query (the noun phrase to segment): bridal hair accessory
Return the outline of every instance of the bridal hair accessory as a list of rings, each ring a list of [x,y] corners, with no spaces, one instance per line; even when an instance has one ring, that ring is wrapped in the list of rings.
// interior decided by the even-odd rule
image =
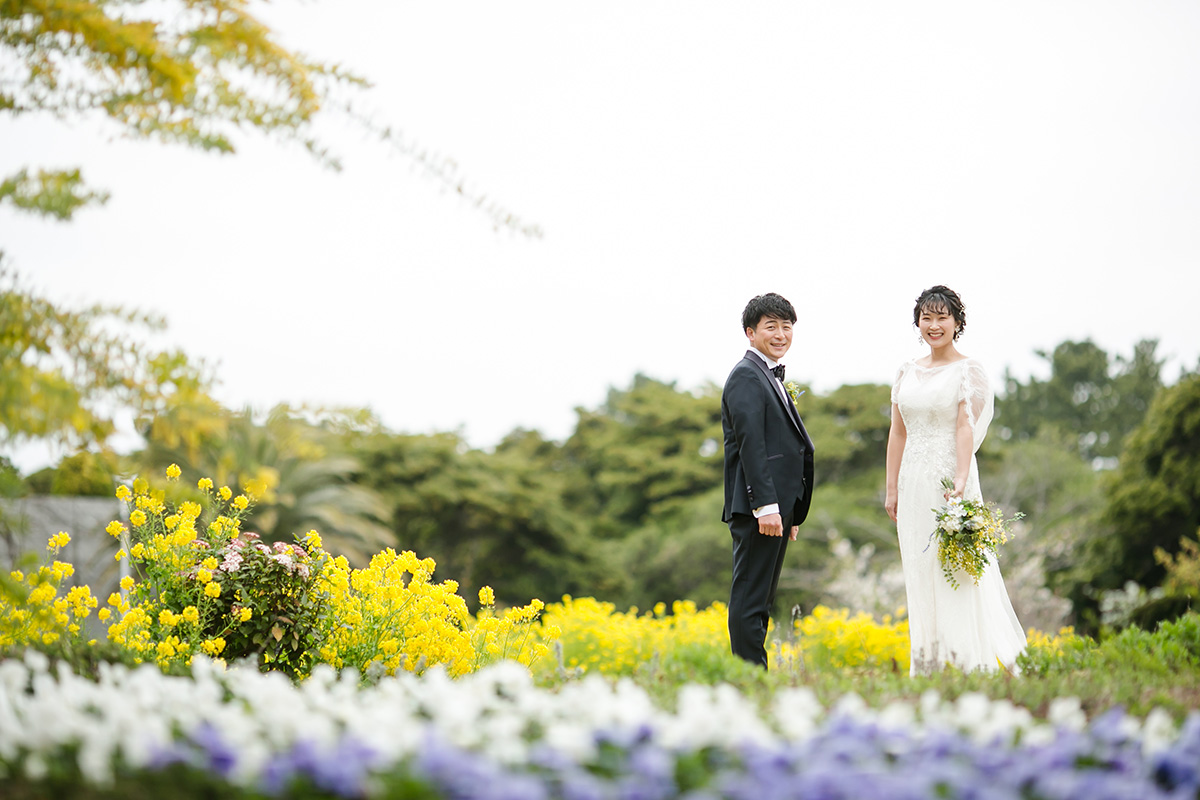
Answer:
[[[1013,537],[1008,525],[1023,517],[1024,513],[1018,513],[1006,520],[1000,510],[991,504],[952,496],[940,507],[935,509],[935,529],[925,550],[936,540],[938,557],[946,580],[955,590],[960,585],[954,574],[959,570],[965,571],[977,586],[984,570],[993,558],[997,556],[999,546]],[[949,492],[954,490],[953,480],[942,478],[941,485]]]

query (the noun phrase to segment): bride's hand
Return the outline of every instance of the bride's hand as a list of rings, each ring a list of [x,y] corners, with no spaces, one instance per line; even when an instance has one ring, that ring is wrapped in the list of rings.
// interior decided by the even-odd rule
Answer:
[[[893,522],[897,521],[897,511],[898,501],[896,492],[887,492],[885,499],[885,509],[888,515]]]
[[[954,486],[953,490],[949,491],[944,494],[944,499],[949,499],[952,497],[962,498],[964,494],[966,479],[964,478],[956,478],[954,481]]]

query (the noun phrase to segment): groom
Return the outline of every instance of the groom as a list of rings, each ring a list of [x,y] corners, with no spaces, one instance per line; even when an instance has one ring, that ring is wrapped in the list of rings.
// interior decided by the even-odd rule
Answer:
[[[752,298],[743,312],[742,325],[751,348],[729,374],[722,396],[722,423],[724,435],[724,497],[723,520],[729,524],[733,543],[733,568],[728,623],[732,652],[741,658],[767,668],[765,643],[767,627],[788,541],[794,541],[809,509],[814,472],[813,443],[782,383],[784,366],[777,364],[790,347],[797,315],[792,305],[781,296],[771,293]]]

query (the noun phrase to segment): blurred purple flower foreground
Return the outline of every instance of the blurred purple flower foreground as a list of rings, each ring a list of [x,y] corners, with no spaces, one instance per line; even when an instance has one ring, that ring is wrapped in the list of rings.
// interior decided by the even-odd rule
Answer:
[[[336,797],[408,796],[508,800],[620,800],[811,798],[1086,798],[1090,800],[1200,797],[1200,714],[1193,713],[1179,729],[1162,711],[1139,721],[1116,709],[1089,721],[1070,698],[1054,702],[1046,720],[1036,720],[1024,709],[971,694],[947,703],[930,692],[918,702],[871,709],[852,694],[827,710],[805,689],[782,690],[764,712],[731,687],[684,686],[671,713],[660,709],[633,683],[587,679],[550,691],[537,688],[521,666],[505,663],[454,681],[435,670],[418,677],[407,674],[360,689],[357,674],[320,671],[297,687],[280,676],[240,667],[225,672],[197,659],[192,678],[166,677],[154,668],[105,668],[97,682],[50,670],[42,657],[0,663],[0,795],[8,775],[34,780],[67,769],[94,786],[111,785],[114,779],[181,763],[242,789],[281,797],[298,789]]]

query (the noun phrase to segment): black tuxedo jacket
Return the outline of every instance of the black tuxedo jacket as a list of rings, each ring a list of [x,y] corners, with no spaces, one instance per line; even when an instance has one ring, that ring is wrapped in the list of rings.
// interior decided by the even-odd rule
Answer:
[[[722,396],[722,422],[724,437],[724,496],[723,521],[729,522],[734,514],[754,515],[752,510],[776,502],[785,518],[791,513],[791,525],[798,525],[805,520],[810,506],[814,471],[813,444],[793,403],[784,397],[766,363],[751,350],[734,368],[726,381]]]

